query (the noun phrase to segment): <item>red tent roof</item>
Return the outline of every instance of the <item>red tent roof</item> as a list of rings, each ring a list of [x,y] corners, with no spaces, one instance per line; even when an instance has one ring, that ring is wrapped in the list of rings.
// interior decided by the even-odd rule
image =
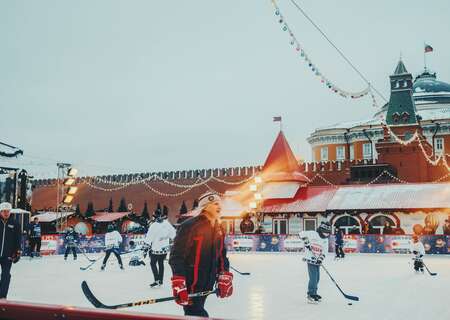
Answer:
[[[303,174],[302,174],[298,163],[282,131],[280,131],[271,149],[263,167],[263,173],[265,182],[282,181],[290,181],[307,182],[308,178]]]

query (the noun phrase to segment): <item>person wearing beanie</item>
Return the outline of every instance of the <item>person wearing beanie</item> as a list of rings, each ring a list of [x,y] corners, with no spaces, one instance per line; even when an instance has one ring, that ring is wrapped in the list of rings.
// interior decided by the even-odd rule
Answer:
[[[182,223],[177,232],[170,255],[169,263],[172,269],[173,275],[171,279],[172,283],[173,295],[177,304],[183,306],[185,315],[208,317],[208,313],[205,309],[206,296],[202,297],[189,298],[189,294],[213,290],[216,286],[218,297],[223,298],[231,296],[233,292],[233,275],[229,270],[229,262],[226,253],[226,248],[224,243],[225,233],[220,224],[221,200],[217,194],[208,191],[198,199],[200,214]]]
[[[104,271],[106,267],[106,264],[112,252],[114,254],[119,264],[120,268],[120,269],[124,270],[123,263],[120,254],[119,249],[121,244],[123,240],[121,235],[120,234],[116,229],[115,231],[115,225],[110,223],[107,227],[107,232],[105,235],[105,256],[102,263],[101,270]]]
[[[12,208],[11,204],[7,202],[0,203],[0,263],[1,267],[0,290],[0,298],[6,298],[9,290],[11,276],[10,271],[13,263],[17,263],[19,261],[21,254],[21,234],[20,225],[10,216]]]
[[[148,247],[150,252],[150,264],[154,279],[154,282],[149,286],[152,288],[158,288],[163,284],[164,272],[164,261],[170,248],[170,240],[173,240],[176,234],[175,228],[167,221],[167,217],[158,210],[154,213],[155,222],[150,225],[144,241]]]

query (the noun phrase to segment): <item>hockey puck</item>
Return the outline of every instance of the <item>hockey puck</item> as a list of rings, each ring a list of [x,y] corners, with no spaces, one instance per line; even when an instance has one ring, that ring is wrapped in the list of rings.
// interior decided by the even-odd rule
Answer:
[[[348,305],[352,305],[352,303],[348,303]]]

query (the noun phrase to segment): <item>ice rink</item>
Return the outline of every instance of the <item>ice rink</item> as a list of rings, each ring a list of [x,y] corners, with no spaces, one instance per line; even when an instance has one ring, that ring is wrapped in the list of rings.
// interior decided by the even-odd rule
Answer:
[[[344,261],[325,260],[326,266],[346,293],[359,296],[361,302],[355,302],[350,306],[325,273],[321,271],[321,279],[318,292],[324,299],[319,305],[306,304],[307,271],[300,254],[229,254],[230,261],[233,266],[241,271],[250,272],[251,276],[242,276],[235,273],[234,282],[234,295],[227,299],[219,299],[214,296],[208,298],[206,307],[211,317],[230,319],[362,319],[378,320],[383,319],[433,320],[450,319],[450,256],[426,256],[424,261],[437,276],[432,277],[426,273],[417,275],[412,270],[410,255],[397,255],[381,254],[377,255],[361,254],[348,255]],[[80,255],[77,261],[70,259],[65,263],[62,256],[52,256],[30,261],[29,258],[24,258],[12,268],[12,277],[8,299],[32,302],[92,307],[83,295],[80,286],[82,280],[86,280],[96,296],[105,304],[121,303],[171,295],[170,283],[171,271],[166,261],[165,283],[160,289],[152,289],[148,286],[153,280],[148,261],[146,266],[128,267],[122,272],[112,256],[105,272],[100,272],[100,262],[95,263],[93,270],[81,271],[79,267],[88,265],[87,259]],[[131,308],[129,311],[182,315],[182,309],[172,301],[158,304]]]

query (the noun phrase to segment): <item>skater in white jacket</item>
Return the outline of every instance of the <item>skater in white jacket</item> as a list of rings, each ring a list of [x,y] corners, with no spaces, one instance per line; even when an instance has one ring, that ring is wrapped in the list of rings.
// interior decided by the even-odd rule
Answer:
[[[114,230],[114,226],[110,224],[107,228],[107,232],[105,235],[105,245],[106,249],[105,253],[106,253],[101,269],[102,271],[105,269],[107,260],[108,260],[111,253],[113,253],[116,257],[119,263],[121,269],[124,269],[122,261],[120,256],[119,249],[120,245],[122,241],[122,237],[118,231]]]
[[[305,256],[304,260],[307,262],[309,278],[307,297],[308,302],[315,303],[320,302],[322,298],[321,296],[317,294],[318,284],[320,277],[320,266],[327,255],[329,243],[328,244],[328,239],[331,233],[331,224],[327,221],[323,221],[317,229],[317,231],[304,231],[299,234],[301,240],[303,241],[305,250]]]
[[[151,224],[146,235],[145,242],[150,249],[150,264],[154,278],[154,282],[149,287],[155,288],[159,287],[163,284],[164,270],[164,261],[170,249],[170,240],[174,240],[176,233],[175,229],[159,211],[154,214],[155,222]]]
[[[422,259],[425,254],[425,249],[423,244],[419,239],[418,235],[413,235],[412,237],[412,241],[411,245],[410,250],[413,255],[414,265],[414,270],[417,272],[424,272],[424,266],[423,261]]]

